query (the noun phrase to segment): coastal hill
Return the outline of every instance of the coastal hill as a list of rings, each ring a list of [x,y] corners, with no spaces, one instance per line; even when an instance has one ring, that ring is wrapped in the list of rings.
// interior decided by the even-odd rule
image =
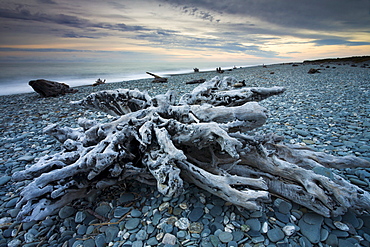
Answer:
[[[325,63],[363,63],[369,61],[370,63],[370,56],[351,56],[353,57],[335,58],[329,58],[314,60],[306,60],[302,63],[306,64],[310,64]]]

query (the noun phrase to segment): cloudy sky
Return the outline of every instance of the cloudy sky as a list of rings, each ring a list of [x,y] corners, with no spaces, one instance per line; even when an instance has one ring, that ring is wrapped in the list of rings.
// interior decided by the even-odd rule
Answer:
[[[5,0],[0,0],[0,61],[80,61],[103,60],[116,61],[131,59],[154,61],[158,60],[173,61],[197,60],[212,61],[241,61],[247,64],[283,62],[330,57],[340,57],[356,55],[370,55],[370,0],[131,0]]]

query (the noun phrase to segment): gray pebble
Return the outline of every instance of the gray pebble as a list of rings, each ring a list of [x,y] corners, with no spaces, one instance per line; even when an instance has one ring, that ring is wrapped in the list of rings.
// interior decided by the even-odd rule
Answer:
[[[136,239],[142,241],[146,239],[147,237],[147,232],[144,230],[143,229],[139,230],[136,234]]]
[[[60,209],[59,213],[59,217],[62,219],[64,219],[73,215],[76,211],[73,207],[69,206],[64,206],[64,207]]]
[[[257,219],[249,219],[245,222],[247,226],[248,225],[249,225],[251,230],[258,231],[260,231],[261,227],[261,222]]]
[[[141,216],[142,214],[139,210],[135,209],[131,211],[131,216],[136,218]]]
[[[284,239],[285,235],[283,231],[279,228],[274,228],[270,230],[267,233],[268,238],[273,242],[277,242],[283,239]]]
[[[106,238],[104,234],[100,234],[96,236],[95,239],[95,243],[96,247],[105,247],[106,245]]]
[[[1,176],[0,179],[0,186],[2,186],[11,180],[11,177],[9,176],[3,175],[5,176]]]
[[[114,217],[116,218],[120,218],[129,212],[131,208],[127,207],[123,207],[119,206],[114,210]]]
[[[129,230],[135,229],[139,225],[141,220],[138,218],[132,218],[128,220],[125,225],[125,228]]]
[[[229,232],[221,232],[218,236],[219,240],[224,243],[227,243],[233,240],[233,235]]]
[[[107,227],[105,231],[106,239],[106,243],[110,243],[109,242],[113,241],[114,238],[116,238],[119,231],[119,228],[115,226],[110,226],[108,227]]]
[[[78,211],[75,216],[75,221],[76,223],[80,223],[84,221],[85,220],[87,216],[85,212],[81,211]]]
[[[203,208],[201,207],[195,207],[191,212],[188,217],[190,221],[194,221],[193,222],[197,221],[203,216],[204,212]]]

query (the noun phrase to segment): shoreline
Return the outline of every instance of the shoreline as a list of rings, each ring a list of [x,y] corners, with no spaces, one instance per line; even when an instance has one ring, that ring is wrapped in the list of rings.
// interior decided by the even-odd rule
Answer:
[[[294,233],[289,236],[282,234],[283,238],[277,243],[310,246],[313,234],[298,228],[303,220],[317,219],[317,215],[294,203],[275,198],[260,212],[239,211],[235,206],[230,205],[206,192],[191,185],[186,185],[187,192],[177,198],[166,198],[160,195],[155,188],[136,183],[129,183],[127,188],[118,185],[108,189],[98,196],[71,203],[58,213],[43,221],[20,224],[15,218],[18,211],[15,207],[21,189],[27,182],[14,184],[10,177],[13,173],[35,163],[39,158],[59,152],[62,145],[51,137],[43,134],[43,128],[51,124],[59,124],[63,126],[77,127],[77,120],[82,117],[100,122],[111,122],[114,117],[98,112],[71,106],[68,102],[80,99],[93,92],[121,88],[137,89],[148,92],[151,96],[173,90],[180,94],[191,91],[197,84],[186,84],[185,82],[202,77],[208,80],[216,76],[232,76],[239,80],[245,80],[249,87],[259,87],[285,86],[288,90],[281,95],[271,97],[259,103],[269,111],[269,117],[265,125],[253,132],[258,134],[275,133],[285,137],[285,142],[305,146],[338,156],[353,155],[370,160],[370,78],[369,68],[353,67],[349,65],[323,67],[318,74],[307,74],[310,67],[321,68],[313,65],[301,65],[294,67],[290,64],[281,65],[277,64],[238,69],[220,74],[213,72],[185,74],[169,77],[167,83],[151,83],[152,78],[103,84],[98,86],[79,86],[79,92],[51,98],[41,98],[36,92],[0,96],[1,104],[0,132],[2,136],[0,140],[0,215],[1,222],[0,246],[6,246],[10,241],[15,241],[24,246],[76,246],[80,244],[86,246],[106,246],[111,242],[113,247],[124,244],[138,246],[159,245],[163,239],[160,234],[171,234],[181,243],[191,242],[195,246],[202,246],[209,237],[223,246],[228,246],[220,241],[220,236],[226,235],[239,245],[246,246],[262,243],[266,245],[276,243],[271,240],[271,234],[278,231],[282,233],[284,226],[294,226]],[[320,244],[349,246],[352,242],[370,244],[366,234],[370,235],[369,215],[356,215],[351,212],[342,217],[322,219],[321,224],[315,224],[315,229],[321,233]],[[191,233],[187,230],[176,229],[174,225],[159,223],[171,217],[187,218],[194,224],[191,214],[195,214],[199,207],[203,208],[204,218],[198,221],[203,228],[199,233]],[[366,168],[331,170],[370,192],[370,169]],[[104,225],[90,214],[87,208],[106,216],[111,220],[112,224]],[[351,231],[341,231],[332,224],[336,221],[351,225]],[[116,223],[123,216],[119,213],[128,208],[133,211],[120,222]],[[252,227],[247,233],[242,230],[245,224]],[[168,209],[160,211],[164,202],[170,205]],[[178,207],[182,202],[188,207],[184,210]],[[261,227],[267,224],[267,233]],[[287,205],[288,211],[279,205]],[[358,235],[365,240],[356,240]],[[87,216],[79,221],[81,215]]]

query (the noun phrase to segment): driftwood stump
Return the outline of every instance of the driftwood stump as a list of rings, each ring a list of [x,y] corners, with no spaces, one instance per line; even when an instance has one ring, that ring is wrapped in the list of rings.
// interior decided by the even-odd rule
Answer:
[[[228,77],[222,80],[217,77],[198,86],[190,93],[185,94],[177,101],[173,92],[153,97],[137,90],[120,89],[95,93],[73,104],[100,110],[119,117],[110,123],[99,123],[95,120],[79,119],[79,128],[64,127],[57,124],[48,126],[44,131],[53,136],[62,144],[63,150],[52,156],[45,156],[32,166],[13,175],[15,181],[33,180],[21,192],[17,206],[20,210],[17,219],[21,221],[40,220],[54,213],[64,205],[75,199],[129,179],[157,186],[158,191],[164,195],[171,197],[180,195],[183,191],[183,180],[187,181],[240,207],[250,210],[260,210],[264,202],[269,202],[271,195],[282,197],[304,206],[326,217],[340,215],[351,209],[359,213],[370,209],[370,197],[369,193],[332,172],[329,168],[360,167],[370,167],[370,162],[351,156],[341,158],[310,150],[305,147],[288,145],[282,142],[283,137],[272,135],[257,136],[251,135],[249,131],[263,125],[268,117],[267,110],[256,102],[271,96],[283,93],[285,89],[280,87],[264,88],[241,88],[235,89],[231,86],[239,81]]]
[[[74,93],[78,91],[78,90],[69,87],[69,85],[62,83],[57,82],[43,79],[39,79],[37,80],[33,80],[29,81],[29,85],[33,88],[33,90],[39,94],[43,97],[53,97],[66,94],[67,93]]]

